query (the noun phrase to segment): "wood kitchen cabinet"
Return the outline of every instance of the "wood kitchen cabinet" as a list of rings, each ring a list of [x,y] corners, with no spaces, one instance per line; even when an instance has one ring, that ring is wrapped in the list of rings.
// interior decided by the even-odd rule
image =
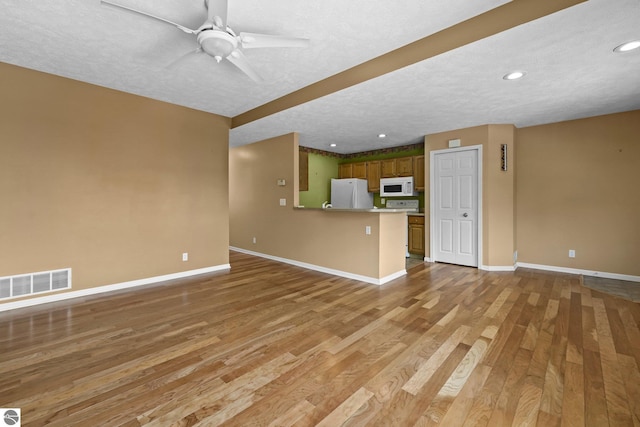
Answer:
[[[367,163],[367,168],[368,192],[380,192],[381,165],[381,161],[371,161]]]
[[[353,166],[352,162],[347,164],[340,164],[339,167],[339,178],[341,179],[348,178],[352,178],[353,170]]]
[[[367,162],[345,163],[339,165],[339,178],[353,178],[368,179],[368,192],[380,192],[380,178],[401,177],[413,176],[415,185],[417,191],[424,191],[425,187],[424,168],[424,155],[413,156],[371,161]]]
[[[414,171],[413,166],[413,157],[405,157],[403,158],[399,158],[395,159],[396,163],[396,176],[401,177],[405,177],[412,176]]]
[[[299,191],[308,191],[309,187],[308,164],[308,152],[299,151]]]
[[[367,179],[367,166],[366,162],[361,162],[357,163],[348,163],[339,165],[339,179],[352,178]]]
[[[425,220],[424,216],[408,215],[408,249],[409,253],[425,256]]]
[[[358,163],[353,163],[352,166],[352,178],[367,179],[367,163],[365,162],[360,162]]]
[[[394,177],[405,177],[413,175],[413,157],[405,157],[401,158],[386,159],[381,161],[381,175],[383,178]]]
[[[425,159],[424,155],[422,155],[413,157],[414,182],[414,186],[416,191],[423,192],[425,191]]]
[[[380,161],[381,165],[381,177],[383,178],[394,177],[396,176],[396,159],[386,159]]]

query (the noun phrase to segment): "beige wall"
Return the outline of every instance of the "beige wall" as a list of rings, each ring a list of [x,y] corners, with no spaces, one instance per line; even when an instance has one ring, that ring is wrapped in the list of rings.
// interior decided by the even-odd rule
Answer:
[[[230,119],[0,63],[0,210],[0,276],[71,267],[73,271],[73,290],[83,289],[219,265],[228,264],[228,135]],[[189,262],[181,262],[181,252],[189,252]]]
[[[289,134],[283,136],[231,149],[230,154],[230,246],[267,255],[377,279],[385,277],[404,269],[404,214],[388,214],[341,212],[330,212],[310,209],[306,210],[292,209],[297,204],[298,186],[298,134]],[[277,185],[278,179],[285,179],[287,184],[283,187]],[[278,204],[281,198],[287,199],[287,206],[283,207]],[[372,235],[364,235],[367,224],[372,230]],[[254,236],[257,242],[252,244]]]
[[[623,113],[519,129],[517,133],[517,234],[519,262],[640,276],[640,110]],[[574,259],[568,257],[569,248],[577,251]]]
[[[511,125],[486,125],[429,135],[425,136],[425,175],[429,182],[430,170],[430,152],[436,150],[448,149],[448,140],[460,138],[462,147],[482,145],[483,149],[482,167],[483,171],[482,182],[482,200],[483,204],[482,219],[482,259],[479,259],[479,265],[494,267],[510,267],[514,266],[513,255],[515,248],[515,219],[514,212],[515,188],[514,161],[515,145],[514,140],[515,128]],[[508,144],[508,158],[509,166],[507,171],[501,171],[500,166],[500,144]],[[425,219],[426,257],[430,257],[430,218],[428,214]],[[425,189],[425,212],[430,213],[430,189],[428,185]]]

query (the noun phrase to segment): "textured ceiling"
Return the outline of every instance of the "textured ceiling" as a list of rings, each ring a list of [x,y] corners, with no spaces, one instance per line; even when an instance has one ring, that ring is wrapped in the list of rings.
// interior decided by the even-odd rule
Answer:
[[[254,49],[244,53],[266,80],[261,83],[253,82],[227,62],[219,64],[204,54],[190,55],[168,68],[173,61],[197,47],[194,37],[163,23],[99,4],[99,0],[0,0],[0,61],[5,62],[230,117],[242,113],[503,4],[504,0],[449,0],[445,8],[438,0],[406,0],[399,3],[379,0],[325,0],[321,2],[229,0],[229,26],[235,30],[306,37],[312,39],[309,49]],[[232,129],[229,139],[232,147],[295,131],[300,133],[300,145],[345,153],[419,142],[425,134],[487,123],[512,123],[520,127],[640,108],[640,50],[616,55],[611,49],[623,42],[640,38],[640,0],[593,0],[365,82]],[[203,0],[116,0],[121,4],[143,10],[195,29],[205,20],[206,11]],[[518,81],[504,81],[501,76],[514,69],[526,70],[526,77]],[[375,137],[380,131],[390,135],[383,141]]]

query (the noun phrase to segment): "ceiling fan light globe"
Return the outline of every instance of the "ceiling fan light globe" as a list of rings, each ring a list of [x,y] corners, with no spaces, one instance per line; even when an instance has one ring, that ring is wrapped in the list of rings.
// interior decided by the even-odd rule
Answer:
[[[215,58],[219,61],[223,58],[225,58],[235,50],[237,46],[237,40],[229,34],[225,32],[217,30],[207,30],[198,34],[198,42],[203,50],[209,55]]]

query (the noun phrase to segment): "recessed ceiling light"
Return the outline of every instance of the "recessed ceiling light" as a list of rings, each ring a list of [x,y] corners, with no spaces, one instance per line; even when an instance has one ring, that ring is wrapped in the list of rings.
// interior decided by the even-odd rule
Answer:
[[[383,133],[379,133],[381,134],[378,134],[378,138],[385,138],[386,136],[387,135]]]
[[[332,143],[331,142],[330,147],[335,147],[338,145],[334,143]]]
[[[506,80],[516,80],[522,78],[526,73],[522,71],[514,71],[503,76],[503,79]]]
[[[625,52],[630,51],[636,49],[640,47],[640,40],[635,40],[637,41],[633,41],[622,44],[614,48],[614,52]]]

